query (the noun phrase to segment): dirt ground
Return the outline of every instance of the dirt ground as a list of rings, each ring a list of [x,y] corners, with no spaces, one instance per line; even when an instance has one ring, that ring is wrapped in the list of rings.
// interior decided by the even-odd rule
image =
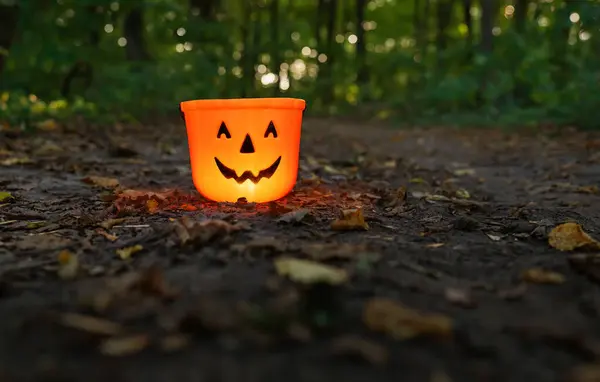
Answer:
[[[299,181],[293,193],[275,204],[215,203],[200,198],[192,185],[183,123],[140,126],[91,127],[79,124],[30,135],[0,131],[0,381],[312,381],[424,381],[433,382],[510,381],[600,381],[600,250],[560,252],[549,245],[548,234],[556,225],[574,220],[593,237],[600,238],[600,136],[576,132],[515,134],[493,130],[397,129],[371,124],[309,118],[304,124]]]

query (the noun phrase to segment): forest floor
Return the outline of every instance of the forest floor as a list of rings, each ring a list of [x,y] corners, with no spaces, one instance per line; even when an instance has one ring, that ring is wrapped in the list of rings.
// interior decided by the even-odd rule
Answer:
[[[55,128],[30,135],[0,131],[0,381],[278,381],[417,381],[438,382],[511,381],[600,381],[600,249],[594,244],[561,253],[549,244],[548,234],[559,224],[575,220],[593,237],[600,238],[600,136],[572,131],[556,134],[508,133],[497,130],[457,130],[437,128],[396,129],[372,124],[308,118],[304,125],[299,180],[294,193],[273,204],[215,203],[202,199],[192,186],[184,125]]]

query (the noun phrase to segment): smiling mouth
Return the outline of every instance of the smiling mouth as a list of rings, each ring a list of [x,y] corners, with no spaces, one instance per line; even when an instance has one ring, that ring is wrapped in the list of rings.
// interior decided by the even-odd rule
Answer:
[[[255,184],[257,184],[261,179],[265,178],[269,179],[273,176],[279,165],[281,160],[281,156],[280,155],[276,161],[273,164],[267,168],[260,171],[257,176],[254,176],[252,172],[247,170],[243,172],[242,176],[237,176],[236,171],[226,166],[218,159],[216,157],[214,158],[217,166],[222,174],[226,179],[234,179],[238,184],[242,184],[247,180],[249,180]]]

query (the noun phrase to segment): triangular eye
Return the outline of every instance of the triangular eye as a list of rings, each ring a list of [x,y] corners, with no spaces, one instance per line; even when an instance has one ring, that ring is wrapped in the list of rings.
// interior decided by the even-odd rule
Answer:
[[[227,139],[231,139],[231,135],[226,126],[224,122],[221,122],[221,124],[217,134],[217,138],[221,138],[221,134],[222,136],[224,134]]]
[[[278,137],[277,132],[274,125],[272,121],[270,121],[269,125],[265,132],[264,137],[267,138],[271,133],[275,139],[276,138]]]

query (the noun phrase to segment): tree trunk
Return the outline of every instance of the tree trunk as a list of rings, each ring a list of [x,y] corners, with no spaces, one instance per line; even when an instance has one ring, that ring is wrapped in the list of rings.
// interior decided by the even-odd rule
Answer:
[[[472,47],[473,39],[473,19],[470,11],[472,6],[472,0],[463,0],[463,13],[465,25],[467,26],[467,34],[466,39],[469,47]]]
[[[127,40],[127,44],[125,47],[127,60],[132,61],[146,61],[150,59],[145,42],[144,33],[143,11],[142,7],[136,6],[126,16],[124,24],[124,35]]]
[[[326,0],[327,4],[327,19],[325,40],[326,46],[326,52],[328,59],[326,65],[323,66],[325,77],[327,81],[327,85],[324,94],[323,100],[325,104],[331,104],[334,100],[333,71],[333,67],[335,60],[333,49],[335,42],[335,27],[338,8],[338,4],[337,0]]]
[[[214,20],[216,16],[216,12],[218,8],[219,4],[219,0],[190,0],[189,4],[190,10],[198,9],[198,16],[205,20]]]
[[[356,51],[356,56],[358,65],[357,80],[358,84],[364,84],[369,81],[368,74],[368,70],[366,60],[366,51],[365,30],[363,25],[365,20],[365,13],[367,2],[367,0],[356,0],[356,34],[357,38]]]
[[[438,53],[444,51],[447,47],[447,36],[446,31],[450,23],[451,19],[451,14],[453,6],[453,0],[439,0],[437,6],[437,35],[436,44]]]
[[[318,0],[316,12],[316,17],[315,22],[316,20],[315,30],[316,46],[318,51],[324,50],[322,46],[322,31],[324,16],[326,10],[325,5],[326,0]]]
[[[527,18],[528,8],[528,0],[517,0],[515,4],[515,11],[514,15],[516,28],[519,34],[523,34],[525,31],[525,27]]]
[[[279,80],[281,60],[280,55],[281,46],[280,48],[279,15],[279,0],[271,0],[271,10],[270,19],[271,27],[271,55],[270,60],[271,64],[272,72],[278,76],[278,79],[273,88],[273,95],[275,96],[280,93]]]
[[[1,77],[5,64],[8,55],[15,36],[18,22],[19,10],[18,5],[13,5],[9,6],[5,5],[0,5],[0,77]]]
[[[485,54],[491,54],[493,51],[493,39],[494,37],[492,31],[494,27],[495,10],[496,10],[495,4],[495,0],[481,0],[481,6],[482,10],[481,19],[481,28],[480,33],[481,37],[480,48],[481,52]]]

